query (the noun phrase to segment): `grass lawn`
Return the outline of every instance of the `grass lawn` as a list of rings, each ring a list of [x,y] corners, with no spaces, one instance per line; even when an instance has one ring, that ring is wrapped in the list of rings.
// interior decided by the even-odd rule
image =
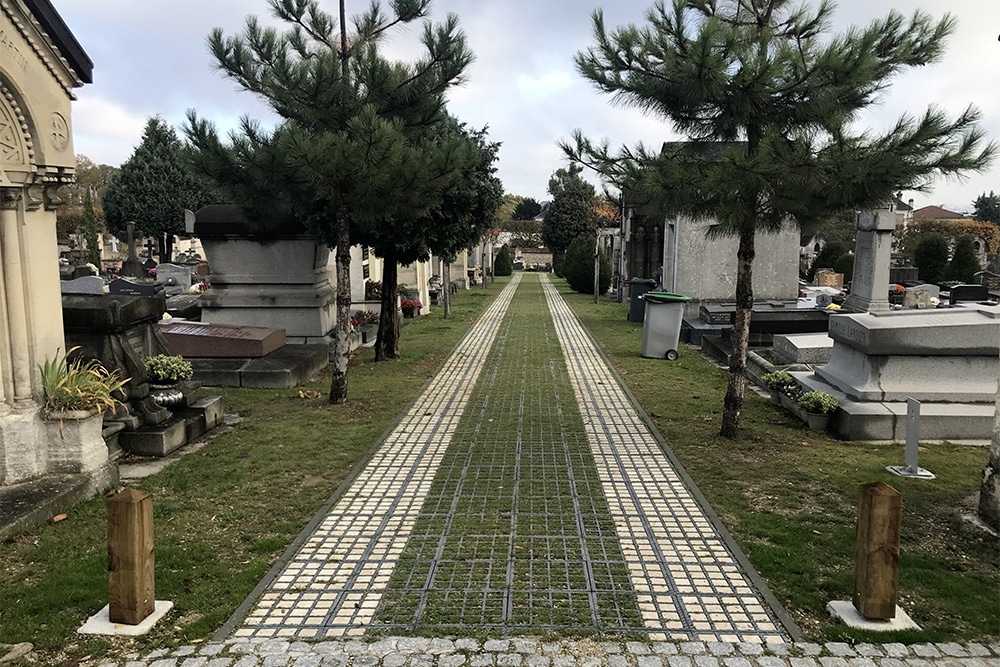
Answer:
[[[20,533],[0,541],[0,643],[32,642],[40,652],[42,664],[55,665],[82,657],[151,649],[206,640],[223,624],[292,541],[426,383],[484,307],[507,284],[504,278],[486,288],[460,291],[453,302],[453,319],[444,320],[438,307],[431,315],[406,320],[400,343],[401,359],[375,364],[372,349],[362,349],[351,361],[348,404],[328,405],[329,373],[324,373],[304,387],[287,390],[213,389],[206,393],[223,395],[226,412],[241,414],[243,421],[198,451],[134,485],[153,494],[157,599],[174,601],[171,623],[160,623],[148,636],[135,640],[82,637],[75,630],[108,602],[105,500],[101,497],[74,507],[64,521]],[[299,391],[322,393],[319,398],[302,398]]]
[[[936,480],[903,479],[886,472],[885,466],[903,463],[903,444],[873,444],[845,442],[817,433],[755,393],[748,392],[742,416],[743,437],[735,441],[718,436],[727,373],[684,345],[676,363],[640,357],[642,324],[627,322],[627,306],[574,293],[557,281],[563,295],[604,350],[631,391],[745,553],[807,636],[826,640],[903,641],[981,640],[1000,636],[1000,545],[996,538],[962,518],[975,513],[982,470],[989,458],[986,448],[947,444],[928,444],[920,449],[920,465],[936,474]],[[832,622],[824,609],[829,600],[850,600],[853,588],[854,529],[860,484],[883,481],[904,495],[899,581],[900,604],[924,631],[893,634],[866,634]]]
[[[845,443],[809,431],[758,396],[749,394],[743,416],[745,437],[734,441],[718,437],[725,373],[686,347],[677,363],[640,358],[641,325],[626,322],[627,307],[562,291],[745,552],[807,635],[817,640],[870,639],[877,641],[983,640],[1000,636],[1000,552],[997,541],[965,522],[960,515],[973,512],[986,449],[932,444],[921,450],[921,465],[938,475],[933,481],[900,479],[884,473],[884,465],[902,463],[902,446]],[[67,520],[20,533],[0,542],[0,643],[34,642],[44,664],[64,664],[71,660],[206,641],[241,603],[272,564],[424,385],[485,305],[507,282],[500,279],[486,291],[477,288],[457,294],[453,320],[442,320],[440,311],[408,322],[401,339],[401,360],[374,364],[371,349],[355,356],[350,375],[350,401],[342,407],[326,404],[329,374],[295,390],[221,390],[228,412],[238,412],[245,420],[201,449],[135,485],[154,494],[157,598],[175,602],[175,612],[149,635],[137,640],[82,638],[75,634],[82,622],[108,602],[104,499],[98,498],[73,508]],[[904,520],[900,578],[901,604],[925,631],[899,636],[867,637],[831,623],[823,610],[827,601],[850,598],[853,576],[853,526],[859,484],[883,479],[904,494]],[[322,392],[320,398],[300,398],[299,389]]]

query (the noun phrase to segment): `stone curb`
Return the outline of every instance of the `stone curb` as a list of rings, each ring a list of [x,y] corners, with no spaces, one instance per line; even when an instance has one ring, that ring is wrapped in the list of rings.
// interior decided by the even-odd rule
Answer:
[[[771,644],[716,642],[622,642],[585,639],[556,641],[533,638],[492,639],[488,640],[391,637],[376,641],[339,640],[315,642],[273,640],[259,641],[228,640],[224,642],[157,650],[144,657],[132,653],[120,662],[101,662],[97,667],[932,667],[1000,667],[1000,643],[881,644],[813,643]]]

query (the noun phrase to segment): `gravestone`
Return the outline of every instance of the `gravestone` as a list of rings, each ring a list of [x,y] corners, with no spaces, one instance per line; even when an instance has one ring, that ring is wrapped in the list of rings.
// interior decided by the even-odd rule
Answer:
[[[908,288],[907,287],[907,292],[916,291],[922,291],[927,293],[930,298],[939,298],[941,290],[939,286],[934,284],[919,284]]]
[[[181,322],[166,321],[161,323],[161,332],[173,351],[183,357],[200,358],[232,358],[263,357],[280,348],[285,344],[285,330],[267,328],[185,321]]]
[[[932,308],[929,292],[923,290],[907,290],[904,295],[903,306],[907,308],[923,309]]]
[[[989,292],[986,285],[972,284],[962,284],[952,286],[949,293],[949,301],[951,305],[961,302],[969,301],[974,302],[988,301],[989,297]]]
[[[979,283],[985,286],[989,290],[996,291],[1000,290],[1000,274],[994,273],[990,271],[982,271],[974,275]]]
[[[843,290],[844,286],[844,274],[828,270],[819,270],[815,276],[817,286],[834,288],[838,290]]]
[[[65,280],[60,282],[61,294],[103,294],[104,288],[104,280],[98,276],[86,276],[72,280]]]
[[[135,248],[135,222],[127,222],[127,240],[128,258],[122,265],[119,275],[123,277],[143,278],[147,276],[146,271],[138,260]]]
[[[864,211],[859,214],[857,221],[857,232],[854,268],[850,294],[843,305],[845,310],[857,312],[869,312],[886,311],[890,309],[888,292],[892,246],[892,233],[895,228],[895,214],[892,205],[887,209]]]
[[[191,287],[192,281],[192,274],[191,267],[169,263],[163,263],[157,266],[156,277],[157,282],[163,285],[168,296],[172,296],[186,292]]]
[[[152,297],[163,290],[162,286],[156,284],[151,282],[139,282],[123,278],[119,278],[108,283],[108,293],[114,295],[131,296]]]

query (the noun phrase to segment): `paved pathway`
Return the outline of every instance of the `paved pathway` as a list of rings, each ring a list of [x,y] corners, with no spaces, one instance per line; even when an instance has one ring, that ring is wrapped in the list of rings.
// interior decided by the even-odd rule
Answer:
[[[782,667],[926,667],[929,661],[961,667],[1000,667],[1000,645],[819,645],[796,643],[763,586],[700,505],[590,339],[544,275],[522,281],[519,273],[486,311],[345,492],[310,528],[294,553],[272,572],[212,643],[130,657],[126,667],[233,667],[334,665],[344,667]],[[446,627],[506,638],[450,640],[392,636],[401,629],[426,634],[437,618]],[[645,637],[645,641],[543,640],[518,636],[521,627],[535,634],[588,631],[614,638]],[[541,364],[518,361],[533,354],[551,354],[539,378],[529,373]],[[516,395],[499,396],[497,388],[512,386]],[[384,638],[358,639],[373,628]],[[542,615],[520,610],[548,606]]]

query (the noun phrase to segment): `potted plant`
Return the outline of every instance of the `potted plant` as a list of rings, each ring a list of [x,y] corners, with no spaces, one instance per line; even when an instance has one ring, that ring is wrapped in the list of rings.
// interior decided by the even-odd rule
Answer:
[[[130,379],[118,377],[117,372],[110,372],[97,361],[80,358],[70,361],[69,357],[77,348],[72,348],[63,356],[54,360],[47,359],[39,366],[45,400],[43,414],[45,420],[47,468],[50,472],[74,474],[97,471],[108,464],[108,450],[102,435],[104,409],[116,410],[119,401],[114,396]]]
[[[79,348],[75,347],[56,360],[47,359],[40,367],[46,409],[48,413],[62,419],[83,417],[101,413],[106,409],[116,410],[118,401],[113,395],[130,380],[120,378],[116,372],[110,372],[95,360],[86,360],[79,357],[72,361],[68,358]],[[81,415],[72,413],[86,413]]]
[[[404,317],[409,318],[413,318],[422,307],[421,301],[414,299],[403,299],[400,305]]]
[[[799,396],[795,403],[806,413],[806,420],[811,430],[826,430],[830,417],[839,405],[838,400],[833,396],[824,392],[816,391],[808,391]]]
[[[797,387],[797,383],[793,377],[788,373],[784,371],[772,371],[762,375],[761,380],[765,387],[769,388],[772,405],[780,405],[780,395],[789,387]]]
[[[154,385],[161,385],[172,386],[181,381],[191,380],[193,373],[192,364],[180,356],[174,355],[158,354],[145,359],[144,363],[149,382]]]

